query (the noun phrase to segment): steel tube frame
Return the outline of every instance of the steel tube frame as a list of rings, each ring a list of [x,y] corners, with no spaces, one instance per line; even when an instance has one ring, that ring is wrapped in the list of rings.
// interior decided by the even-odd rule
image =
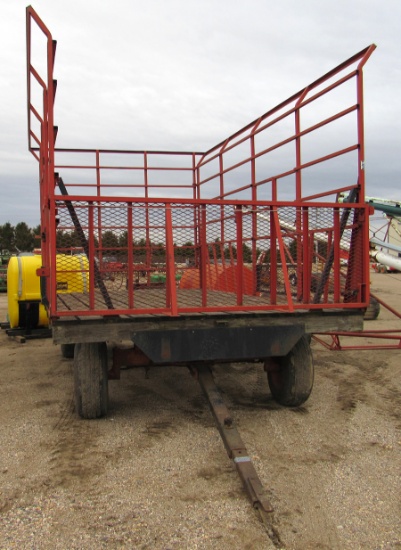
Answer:
[[[368,284],[362,267],[351,281],[361,287],[358,299],[352,304],[340,303],[339,234],[339,222],[334,213],[333,229],[325,229],[333,247],[335,300],[332,304],[327,302],[328,291],[326,286],[323,303],[311,305],[307,290],[310,286],[313,248],[309,242],[314,229],[310,227],[310,208],[335,209],[333,201],[315,201],[332,194],[333,190],[304,197],[302,176],[304,169],[354,151],[358,151],[358,181],[340,189],[347,191],[358,189],[357,201],[353,206],[367,219],[368,213],[362,203],[364,193],[363,94],[362,69],[376,46],[369,46],[291,97],[206,152],[114,150],[104,149],[64,149],[55,147],[56,130],[54,126],[53,111],[56,83],[53,79],[55,47],[51,34],[32,8],[27,7],[28,138],[30,151],[40,161],[42,246],[43,266],[39,273],[48,281],[49,312],[52,317],[72,314],[58,309],[56,285],[56,209],[66,198],[56,192],[54,170],[94,171],[96,182],[68,181],[69,202],[86,205],[89,218],[89,262],[94,266],[96,253],[102,258],[103,208],[110,204],[123,204],[127,210],[126,223],[129,231],[127,281],[128,309],[96,309],[94,274],[91,275],[90,310],[71,312],[83,316],[95,313],[101,315],[156,313],[172,315],[196,311],[294,311],[298,309],[353,308],[366,306]],[[165,210],[167,269],[166,308],[138,308],[135,298],[133,275],[133,256],[134,233],[138,232],[134,218],[135,208],[140,205],[145,208],[146,267],[152,261],[150,210],[158,204]],[[194,252],[199,261],[202,298],[202,307],[182,307],[178,304],[175,280],[173,222],[171,211],[175,204],[193,209]],[[221,264],[227,268],[224,247],[229,250],[229,263],[236,273],[236,306],[211,306],[208,301],[207,279],[211,277],[212,261],[217,275],[218,258],[215,245],[208,242],[208,208],[220,208]],[[270,304],[250,307],[244,305],[243,242],[251,244],[252,266],[256,265],[258,244],[262,238],[271,245]],[[326,155],[305,161],[302,157],[302,140],[306,135],[356,112],[357,124],[357,143],[344,146]],[[353,78],[357,78],[357,101],[336,113],[306,127],[301,124],[302,109]],[[287,265],[289,232],[280,223],[280,208],[294,208],[296,212],[294,237],[298,243],[297,266],[299,277],[297,301],[293,300]],[[257,162],[266,155],[292,143],[295,150],[295,167],[267,177],[258,170]],[[31,60],[31,46],[32,22],[37,25],[47,41],[47,70],[45,78],[38,73]],[[264,131],[294,116],[294,131],[276,143],[258,149],[257,141]],[[143,183],[113,183],[106,174],[116,170],[123,172],[143,172]],[[290,201],[278,201],[279,184],[287,176],[295,176],[295,199]],[[250,165],[250,179],[234,189],[227,188],[227,176],[239,168]],[[188,174],[189,179],[182,184],[172,181],[168,187],[159,181],[151,181],[150,174],[174,172]],[[160,199],[151,195],[161,189],[190,191],[190,198]],[[31,102],[31,82],[33,78],[43,90],[42,114]],[[269,235],[261,236],[256,212],[261,208],[270,213]],[[277,261],[280,257],[282,267],[286,304],[278,303]],[[230,163],[227,156],[239,146],[249,143],[249,154]],[[94,162],[63,162],[62,156],[93,154]],[[133,162],[123,166],[107,161],[108,155],[131,155]],[[217,181],[217,193],[213,199],[205,198],[203,190],[206,183]],[[130,199],[112,194],[116,188],[134,194],[139,187],[145,196]],[[226,207],[234,207],[236,226],[235,236],[229,235],[230,220],[226,213]],[[244,207],[251,209],[250,233],[244,234]],[[365,223],[359,242],[368,250],[368,234]],[[267,183],[271,184],[271,200],[260,200]],[[40,138],[34,133],[31,122],[33,116],[41,126]],[[204,172],[216,160],[219,170],[211,175]],[[243,200],[240,193],[249,189],[251,200]],[[368,254],[363,254],[362,263],[365,269],[369,261]],[[99,236],[99,246],[95,249],[94,232]],[[169,163],[159,164],[168,155]],[[256,289],[256,271],[252,277]]]

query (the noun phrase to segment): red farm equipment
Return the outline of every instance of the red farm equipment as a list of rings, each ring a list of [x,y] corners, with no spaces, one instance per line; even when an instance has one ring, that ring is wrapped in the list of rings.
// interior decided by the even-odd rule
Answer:
[[[210,394],[210,373],[215,363],[258,361],[266,372],[272,397],[283,406],[300,406],[309,398],[313,383],[313,365],[309,336],[315,332],[356,331],[363,329],[363,316],[369,302],[369,206],[365,201],[363,98],[363,68],[375,48],[372,44],[206,152],[75,149],[57,148],[53,111],[57,86],[53,76],[56,44],[45,25],[31,7],[27,7],[28,101],[29,149],[39,163],[42,232],[41,300],[47,309],[54,342],[61,345],[65,356],[74,355],[75,399],[77,412],[86,419],[106,415],[108,378],[120,378],[120,366],[154,366],[183,365],[199,376],[204,390]],[[47,69],[40,73],[31,49],[32,32],[43,36],[47,46]],[[112,348],[113,364],[107,365],[107,346],[122,341],[133,343],[129,349]],[[73,261],[73,247],[82,248],[85,262]],[[227,428],[221,420],[220,431],[227,440]],[[231,454],[239,468],[241,461],[233,450]],[[256,502],[264,500],[255,487]],[[338,202],[341,193],[346,199]]]

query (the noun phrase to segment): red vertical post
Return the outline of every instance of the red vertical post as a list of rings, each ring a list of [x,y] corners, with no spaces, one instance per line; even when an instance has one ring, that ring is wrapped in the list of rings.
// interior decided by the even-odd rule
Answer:
[[[92,311],[95,307],[95,265],[94,240],[94,217],[93,204],[91,201],[88,205],[88,235],[89,255],[88,259],[89,265],[89,306]]]
[[[331,254],[331,250],[335,250],[336,246],[336,244],[333,240],[333,230],[330,230],[328,234],[326,258]],[[329,270],[327,280],[325,284],[324,291],[324,303],[328,303],[328,296],[329,292],[330,282],[332,275],[332,274]],[[333,253],[333,259],[334,257],[334,251]],[[333,265],[332,268],[333,270]],[[327,263],[327,259],[326,260]]]
[[[172,218],[171,205],[167,204],[165,212],[166,230],[166,253],[167,267],[166,294],[166,307],[169,307],[173,316],[177,316],[178,314],[177,295],[175,279],[175,267],[174,250],[173,231]]]
[[[149,210],[150,204],[146,201],[145,206],[145,234],[146,257],[146,266],[148,270],[149,274],[152,261],[152,254],[150,238],[150,219]],[[144,175],[144,187],[145,199],[149,199],[149,175],[148,158],[148,154],[146,151],[143,153]],[[148,286],[150,283],[150,277],[148,277]]]
[[[237,305],[243,305],[243,263],[243,217],[242,206],[238,205],[235,210],[236,232],[237,261],[236,264],[236,283]]]
[[[361,302],[366,303],[366,305],[369,305],[370,295],[370,257],[369,250],[370,246],[369,229],[369,215],[370,217],[369,209],[366,204],[362,215],[363,219],[362,238],[364,254],[362,259],[362,263],[364,267],[363,275],[361,280],[360,297]]]
[[[302,289],[303,303],[309,303],[310,299],[311,277],[312,260],[310,252],[309,231],[309,211],[307,207],[302,208],[302,221],[303,231],[302,236],[303,246],[302,285]]]
[[[270,303],[274,306],[277,302],[277,231],[274,218],[274,209],[278,207],[274,204],[271,208],[270,213],[270,263],[269,267],[270,279]],[[277,201],[277,181],[275,178],[272,182],[272,199],[274,203]]]
[[[193,251],[193,261],[195,266],[198,266],[198,262],[199,250],[198,252],[199,238],[198,232],[199,224],[199,211],[197,206],[194,206],[192,211],[193,227],[193,240],[194,244]],[[197,199],[200,198],[200,170],[198,161],[197,161],[194,152],[192,158],[193,182],[193,199]]]
[[[362,256],[358,262],[353,262],[351,278],[351,287],[354,288],[358,279],[361,285],[361,295],[358,299],[363,302],[368,302],[370,281],[369,274],[370,267],[369,258],[369,219],[368,212],[366,209],[363,214],[355,212],[354,220],[362,221],[360,230],[363,234],[358,234],[357,239],[351,239],[352,246],[357,247],[359,244]],[[364,58],[360,63],[358,67],[357,80],[357,97],[358,109],[357,113],[358,119],[358,165],[358,182],[359,186],[358,203],[365,198],[365,156],[364,133],[364,114],[363,91],[363,65],[374,50],[371,46]]]
[[[133,246],[133,207],[132,202],[128,202],[127,205],[127,271],[127,279],[128,301],[128,306],[130,310],[134,307],[134,294],[133,287],[134,289],[133,270],[134,261]]]
[[[318,263],[318,254],[316,241],[315,239],[316,229],[312,229],[308,240],[309,242],[309,253],[308,266],[309,286],[305,288],[309,288],[308,299],[309,303],[309,295],[312,291],[312,287],[311,282],[312,280],[313,266]]]
[[[352,237],[350,246],[361,247],[362,258],[359,262],[358,272],[355,271],[355,262],[353,262],[350,285],[353,289],[357,280],[359,277],[361,294],[359,298],[363,303],[368,303],[369,299],[370,285],[369,271],[370,267],[369,260],[369,216],[366,206],[364,212],[359,211],[355,211],[354,223],[361,222],[361,228],[362,234],[355,239]],[[366,51],[358,65],[357,80],[357,99],[358,109],[357,113],[358,119],[358,171],[358,182],[360,191],[358,203],[365,197],[365,156],[364,133],[364,113],[363,90],[363,67],[376,48],[373,43]],[[349,262],[353,261],[353,254],[349,254]],[[349,268],[347,279],[351,273]],[[346,297],[347,302],[349,297]]]
[[[252,222],[252,236],[251,240],[252,258],[253,284],[253,290],[256,295],[258,291],[258,276],[259,278],[257,263],[258,258],[257,251],[257,230],[258,224],[256,206],[257,197],[256,174],[256,162],[255,158],[256,154],[255,141],[255,135],[252,133],[250,137],[251,159],[251,194],[253,203],[252,206],[251,218]],[[253,132],[255,131],[254,127]]]
[[[301,147],[301,120],[300,111],[303,101],[308,93],[310,87],[306,87],[296,102],[294,114],[295,118],[295,152],[296,164],[295,169],[296,187],[295,192],[296,200],[300,201],[302,197],[302,175],[301,168],[302,164]],[[302,242],[302,215],[300,209],[296,208],[296,219],[295,223],[296,227],[296,233],[295,237],[296,241],[296,245],[297,281],[297,295],[299,299],[302,293],[305,300],[305,295],[303,292],[303,277],[305,274],[305,265],[308,261],[308,257],[304,253]]]
[[[196,267],[200,267],[200,254],[199,250],[200,244],[200,239],[199,230],[201,222],[200,219],[200,214],[199,207],[194,207],[193,213],[194,233],[194,262]],[[201,194],[200,190],[201,180],[201,176],[199,162],[196,167],[196,172],[195,170],[197,183],[196,192],[196,198],[200,199]]]
[[[197,179],[198,171],[197,172],[196,158],[195,153],[192,153],[192,198],[194,199],[198,198],[198,191],[199,187]]]
[[[50,301],[50,308],[53,313],[57,307],[57,291],[56,262],[57,254],[56,231],[56,209],[54,197],[54,185],[52,185],[51,195],[52,199],[48,197],[46,206],[44,206],[44,211],[46,219],[46,237],[45,248],[47,251],[47,260],[46,267],[51,268]],[[54,182],[54,173],[51,178]]]
[[[351,288],[355,288],[357,281],[360,281],[360,289],[369,289],[369,271],[370,267],[369,260],[369,217],[362,215],[363,221],[359,230],[353,229],[353,233],[351,242],[357,251],[359,247],[362,258],[352,262]],[[364,133],[364,114],[363,91],[363,72],[361,66],[361,62],[357,75],[357,97],[358,109],[357,113],[358,119],[358,171],[359,169],[358,178],[359,189],[358,198],[358,202],[363,202],[365,195],[365,156]],[[367,301],[369,297],[368,294],[364,296],[359,295],[357,301]],[[357,213],[353,218],[359,222],[360,217]]]
[[[224,186],[224,163],[223,154],[226,143],[225,143],[219,152],[219,187],[220,199],[222,199],[224,195],[225,191]],[[220,206],[220,237],[223,244],[225,240],[225,208],[222,203]]]
[[[57,252],[56,245],[56,214],[54,196],[55,195],[54,160],[55,131],[54,124],[54,104],[56,83],[53,78],[56,44],[48,30],[41,27],[47,38],[47,90],[44,90],[44,95],[46,106],[44,109],[44,114],[45,142],[47,161],[45,167],[41,168],[47,171],[46,180],[46,185],[49,201],[47,209],[48,233],[48,250],[50,250],[51,263],[56,264],[56,256]],[[56,308],[57,289],[56,291],[57,283],[55,277],[53,280],[53,307]]]
[[[101,182],[100,163],[100,152],[101,151],[97,150],[95,151],[95,155],[96,169],[95,167],[96,173],[96,188],[97,196],[101,197]]]
[[[98,234],[99,260],[100,266],[103,266],[103,255],[102,232],[102,208],[100,199],[98,203],[97,214],[97,226]],[[96,149],[95,153],[96,173],[96,192],[98,197],[101,198],[101,179],[100,156],[100,151]]]
[[[207,230],[206,226],[207,222],[206,209],[206,204],[201,205],[200,218],[200,267],[199,265],[200,273],[200,280],[202,299],[202,306],[205,307],[207,306],[207,266],[208,258],[207,235]]]
[[[335,245],[334,252],[334,302],[339,303],[340,301],[341,290],[340,287],[341,282],[340,279],[340,267],[341,261],[340,252],[341,236],[340,229],[339,208],[334,208],[333,212],[334,222],[334,241]]]

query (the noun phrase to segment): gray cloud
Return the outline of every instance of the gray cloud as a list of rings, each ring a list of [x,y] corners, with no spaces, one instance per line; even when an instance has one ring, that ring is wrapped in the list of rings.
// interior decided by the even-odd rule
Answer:
[[[399,162],[400,138],[401,45],[398,26],[401,19],[401,5],[398,0],[389,0],[381,4],[372,0],[341,0],[334,2],[286,0],[275,3],[258,0],[243,2],[220,1],[162,0],[120,0],[112,4],[105,0],[69,1],[68,9],[62,0],[41,0],[34,7],[58,40],[55,74],[58,79],[56,122],[59,126],[58,146],[82,147],[203,150],[212,146],[372,42],[379,46],[365,68],[365,122],[368,193],[390,198],[401,199]],[[2,101],[0,144],[0,223],[24,221],[33,226],[39,221],[37,164],[27,151],[26,124],[25,43],[25,2],[15,0],[0,6],[0,20],[2,24],[0,56]]]

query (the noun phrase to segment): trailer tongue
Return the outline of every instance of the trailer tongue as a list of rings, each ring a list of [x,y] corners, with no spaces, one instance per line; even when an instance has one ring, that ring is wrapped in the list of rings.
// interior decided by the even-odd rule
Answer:
[[[206,366],[201,366],[193,370],[193,375],[197,378],[208,401],[217,426],[225,446],[228,456],[233,462],[240,477],[247,495],[252,505],[259,513],[262,521],[270,538],[276,542],[280,542],[279,537],[272,525],[271,519],[269,516],[273,509],[268,499],[267,493],[262,484],[243,441],[235,425],[234,420],[229,412],[215,383],[210,369]]]

